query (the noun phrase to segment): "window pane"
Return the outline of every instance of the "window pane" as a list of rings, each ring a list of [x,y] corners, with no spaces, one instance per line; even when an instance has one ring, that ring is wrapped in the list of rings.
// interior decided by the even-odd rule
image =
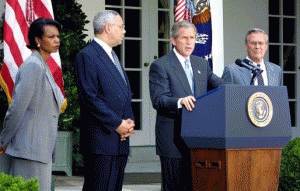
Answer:
[[[269,0],[269,14],[274,15],[279,15],[280,13],[280,0]]]
[[[280,55],[280,47],[276,45],[269,45],[269,61],[278,65],[282,64],[280,62],[281,53]]]
[[[170,42],[167,42],[159,41],[158,44],[159,45],[158,48],[159,55],[158,56],[159,58],[166,54],[170,51]]]
[[[121,3],[121,0],[105,0],[105,4],[108,5],[119,5],[120,7]]]
[[[142,129],[141,124],[141,119],[142,109],[141,105],[143,105],[139,102],[132,102],[131,104],[135,119],[135,125],[134,129],[136,130],[140,130]]]
[[[167,9],[169,8],[169,1],[167,0],[158,0],[158,8],[162,8]]]
[[[126,9],[125,12],[125,20],[126,32],[125,36],[128,37],[141,37],[142,31],[141,33],[142,28],[141,25],[141,21],[142,17],[141,12],[140,10]]]
[[[136,7],[141,7],[141,1],[139,0],[125,0],[125,6]]]
[[[295,92],[296,88],[295,84],[296,78],[295,79],[296,75],[294,74],[283,74],[283,82],[284,86],[287,86],[288,91],[288,95],[289,99],[295,99]]]
[[[282,47],[284,48],[284,53],[283,62],[284,60],[283,66],[283,70],[286,71],[296,71],[296,63],[295,59],[296,53],[296,47],[290,46],[286,46]]]
[[[269,38],[269,42],[274,43],[279,43],[280,41],[280,19],[275,17],[269,17],[269,32],[270,30]]]
[[[289,105],[290,109],[291,121],[291,126],[294,127],[296,126],[296,102],[291,102],[290,100]]]
[[[283,15],[294,16],[295,16],[296,9],[295,0],[283,0]]]
[[[295,19],[289,18],[284,18],[283,21],[283,42],[286,43],[295,43]]]
[[[117,12],[122,16],[124,14],[120,11],[122,10],[118,8],[113,8],[109,7],[105,9],[108,10],[113,10]]]
[[[163,39],[169,39],[170,37],[170,25],[169,12],[165,11],[159,11],[158,14],[158,38]]]
[[[141,66],[141,53],[142,49],[141,42],[140,40],[125,40],[125,67],[128,68],[140,68]]]
[[[128,78],[130,82],[131,92],[132,90],[132,98],[135,99],[141,99],[141,72],[139,71],[126,71]]]

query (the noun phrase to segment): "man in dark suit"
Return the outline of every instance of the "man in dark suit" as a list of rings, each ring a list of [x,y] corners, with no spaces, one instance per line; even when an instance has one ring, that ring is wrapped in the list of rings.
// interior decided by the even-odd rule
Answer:
[[[84,175],[84,183],[83,190],[86,191],[109,191],[122,190],[124,172],[128,157],[129,151],[129,136],[133,133],[134,123],[134,117],[131,106],[131,92],[129,82],[126,74],[115,53],[112,48],[122,43],[125,32],[123,21],[118,12],[105,10],[98,13],[94,18],[93,24],[95,37],[93,41],[82,50],[79,53],[76,57],[75,66],[75,74],[80,97],[82,126],[81,129],[81,146],[83,151],[85,172]]]
[[[222,78],[227,83],[243,85],[251,85],[252,82],[254,82],[253,85],[264,85],[275,86],[282,85],[282,72],[281,68],[277,65],[267,61],[264,61],[264,57],[266,52],[268,48],[268,36],[264,31],[260,29],[254,28],[247,32],[245,39],[245,48],[247,51],[248,55],[245,60],[245,63],[250,62],[254,64],[252,65],[258,66],[263,70],[262,75],[253,79],[253,75],[251,71],[247,68],[236,64],[237,63],[231,63],[225,66]]]
[[[184,107],[191,112],[195,106],[196,98],[206,93],[208,89],[218,87],[224,82],[213,73],[208,65],[208,62],[196,56],[191,55],[195,47],[196,35],[196,29],[194,25],[185,21],[181,21],[173,25],[171,32],[171,39],[174,49],[168,54],[155,61],[151,66],[149,75],[150,85],[150,93],[153,107],[157,110],[156,127],[156,153],[160,156],[164,191],[191,190],[191,169],[189,149],[180,137],[181,125],[181,108]]]

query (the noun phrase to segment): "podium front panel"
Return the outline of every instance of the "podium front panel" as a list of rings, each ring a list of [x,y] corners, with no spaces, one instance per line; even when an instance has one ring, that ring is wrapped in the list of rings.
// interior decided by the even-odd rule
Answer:
[[[189,147],[198,148],[278,148],[285,147],[287,143],[292,137],[291,130],[291,122],[289,110],[287,91],[286,87],[280,86],[248,86],[226,85],[212,91],[205,95],[197,99],[196,107],[194,111],[190,112],[184,109],[182,112],[182,125],[181,136]],[[273,106],[273,116],[269,124],[264,127],[257,127],[250,121],[247,110],[248,99],[256,92],[262,92],[269,97]]]

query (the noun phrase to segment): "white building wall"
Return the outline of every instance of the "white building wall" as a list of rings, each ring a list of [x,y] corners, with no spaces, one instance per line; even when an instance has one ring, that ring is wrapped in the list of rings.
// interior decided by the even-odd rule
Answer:
[[[93,19],[96,14],[102,10],[106,9],[105,8],[105,1],[103,0],[75,0],[80,4],[82,4],[82,10],[87,16],[87,20],[91,21],[85,26],[85,29],[87,29],[87,31],[85,31],[85,34],[88,34],[88,37],[86,37],[86,40],[93,39],[94,35],[93,26]]]
[[[253,28],[260,28],[264,30],[268,33],[268,0],[223,0],[223,13],[224,35],[224,58],[225,64],[234,61],[238,58],[245,58],[246,54],[244,47],[244,43],[245,35],[247,31]],[[267,54],[265,58],[268,58]]]

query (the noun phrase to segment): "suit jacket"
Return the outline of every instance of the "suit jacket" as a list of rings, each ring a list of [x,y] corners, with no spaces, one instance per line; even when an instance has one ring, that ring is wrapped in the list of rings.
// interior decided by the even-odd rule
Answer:
[[[242,67],[234,63],[229,63],[231,64],[226,65],[223,72],[222,79],[227,83],[231,84],[246,85],[250,85],[252,77],[252,74],[250,70],[244,67]],[[282,71],[280,67],[270,62],[265,61],[266,71],[263,72],[267,72],[268,81],[268,85],[271,86],[275,86],[282,85]]]
[[[134,117],[131,106],[131,93],[129,81],[125,72],[126,84],[118,70],[108,55],[100,45],[97,42],[93,41],[77,54],[75,62],[75,75],[80,98],[80,104],[82,125],[80,134],[81,136],[81,144],[83,151],[87,154],[117,155],[124,154],[129,154],[129,140],[120,142],[120,137],[115,130],[121,123],[123,118],[124,119],[130,118],[134,120]]]
[[[150,94],[153,107],[157,110],[156,125],[156,153],[161,156],[173,158],[181,158],[186,146],[180,136],[181,128],[181,109],[178,109],[177,103],[179,99],[193,94],[192,93],[186,75],[182,66],[175,54],[173,50],[171,52],[152,63],[149,74],[150,88]],[[195,94],[194,97],[198,97],[203,95],[210,89],[220,86],[224,82],[219,78],[213,74],[207,62],[199,57],[191,55],[190,60],[193,71],[194,79],[194,90]]]
[[[54,81],[47,66],[39,52],[35,51],[27,58],[18,71],[15,82],[15,87],[11,104],[9,107],[4,120],[4,127],[0,136],[0,146],[6,147],[6,154],[16,157],[32,160],[45,163],[49,163],[53,153],[57,134],[59,111],[59,107],[56,100],[55,93],[56,90]]]

